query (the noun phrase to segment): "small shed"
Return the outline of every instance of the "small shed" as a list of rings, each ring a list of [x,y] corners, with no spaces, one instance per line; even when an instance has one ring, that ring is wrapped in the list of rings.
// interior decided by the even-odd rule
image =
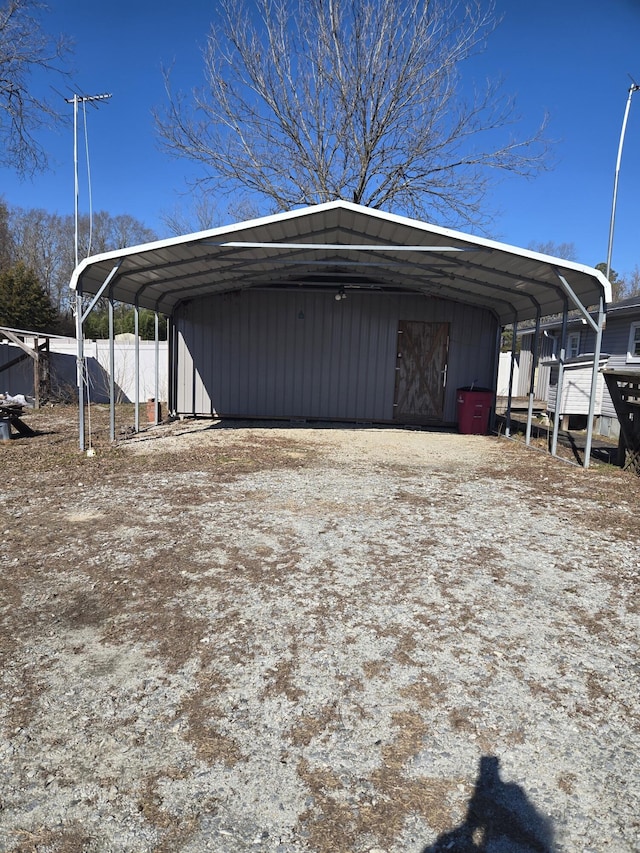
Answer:
[[[609,283],[596,269],[343,201],[336,201],[88,258],[74,272],[71,285],[80,301],[83,295],[103,296],[160,312],[169,317],[169,410],[172,414],[223,417],[311,419],[451,425],[456,421],[456,388],[475,384],[495,389],[502,327],[575,308],[585,312],[594,304],[602,308],[610,294]],[[82,347],[81,325],[90,308],[78,310],[78,342]]]
[[[583,416],[585,420],[589,413],[591,388],[591,379],[594,367],[594,360],[592,355],[584,355],[566,360],[564,367],[564,381],[561,398],[558,397],[558,381],[560,370],[558,361],[554,359],[547,362],[549,369],[548,402],[548,411],[563,419],[562,429],[570,429],[570,416]],[[596,387],[595,408],[595,415],[599,417],[602,409],[603,394],[605,382],[601,372],[608,359],[608,355],[601,355],[598,367],[598,375]]]
[[[640,293],[607,305],[606,324],[603,328],[599,364],[601,370],[605,365],[608,372],[640,375]],[[566,342],[565,368],[567,375],[560,413],[565,418],[588,415],[589,391],[596,338],[595,330],[580,315],[568,319],[565,332]],[[548,402],[550,411],[556,412],[557,382],[559,371],[559,356],[562,345],[562,319],[556,318],[542,323],[538,351],[539,367],[535,374],[535,397]],[[606,383],[600,374],[597,388],[594,414],[596,418],[594,429],[604,436],[618,437],[620,425],[615,405]],[[520,383],[517,393],[523,394],[531,373],[534,349],[536,344],[535,328],[520,331],[521,347],[519,359]]]

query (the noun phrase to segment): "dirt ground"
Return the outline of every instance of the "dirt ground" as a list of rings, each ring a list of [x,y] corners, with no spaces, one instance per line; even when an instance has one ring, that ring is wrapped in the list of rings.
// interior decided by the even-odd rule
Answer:
[[[92,458],[77,450],[76,410],[57,406],[27,415],[37,436],[2,443],[0,653],[0,851],[30,851],[242,851],[391,853],[573,851],[638,851],[640,834],[639,478],[600,463],[585,471],[507,439],[399,429],[177,421],[130,434],[131,410],[118,411],[118,443],[108,443],[107,408],[92,407]]]

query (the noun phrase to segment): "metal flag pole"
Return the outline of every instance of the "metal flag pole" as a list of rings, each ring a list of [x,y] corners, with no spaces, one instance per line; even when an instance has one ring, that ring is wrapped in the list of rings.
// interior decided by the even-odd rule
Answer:
[[[76,291],[75,303],[77,354],[77,377],[79,416],[79,442],[80,450],[84,451],[85,443],[84,400],[84,357],[82,311],[82,290],[79,286]],[[74,268],[77,268],[79,261],[78,211],[79,193],[78,164],[77,125],[78,103],[93,102],[110,99],[112,94],[102,94],[91,96],[79,95],[75,93],[72,98],[64,98],[67,103],[73,104],[74,112],[74,140],[73,145],[74,169]]]
[[[627,101],[620,136],[616,166],[615,172],[612,207],[609,232],[606,269],[606,278],[610,278],[613,243],[615,217],[617,198],[618,184],[622,153],[626,128],[633,93],[640,90],[640,85],[633,82],[629,88]]]

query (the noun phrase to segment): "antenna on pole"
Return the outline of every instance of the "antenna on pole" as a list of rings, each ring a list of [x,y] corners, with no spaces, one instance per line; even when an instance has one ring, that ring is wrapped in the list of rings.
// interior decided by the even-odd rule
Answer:
[[[79,262],[78,253],[78,209],[79,193],[78,170],[77,129],[77,116],[79,103],[92,103],[98,101],[107,100],[111,98],[112,94],[101,94],[90,96],[74,94],[72,98],[65,98],[65,101],[74,105],[74,210],[75,232],[75,252],[74,256],[76,268]]]
[[[79,413],[79,440],[80,450],[84,451],[85,445],[84,398],[84,362],[83,339],[82,306],[82,294],[80,286],[76,291],[75,308],[77,355],[77,378]],[[111,99],[111,94],[103,94],[88,96],[74,93],[72,98],[65,98],[65,102],[73,104],[74,108],[74,220],[75,226],[74,253],[75,267],[78,267],[78,208],[79,192],[78,169],[77,132],[77,115],[79,103],[91,103]]]

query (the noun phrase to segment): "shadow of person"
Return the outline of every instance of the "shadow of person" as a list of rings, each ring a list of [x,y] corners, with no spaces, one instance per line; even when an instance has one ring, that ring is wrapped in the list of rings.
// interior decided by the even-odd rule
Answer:
[[[551,853],[555,850],[553,824],[535,808],[519,785],[501,781],[499,773],[499,759],[494,756],[483,756],[480,760],[479,771],[473,794],[469,802],[464,823],[439,837],[434,844],[424,848],[423,853]]]

